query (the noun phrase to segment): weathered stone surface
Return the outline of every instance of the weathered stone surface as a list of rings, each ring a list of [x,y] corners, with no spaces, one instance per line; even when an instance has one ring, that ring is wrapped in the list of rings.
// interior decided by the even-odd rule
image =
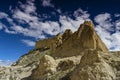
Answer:
[[[44,48],[50,48],[53,53],[56,49],[56,47],[59,47],[62,43],[62,34],[58,33],[55,37],[47,39],[40,40],[36,42],[35,48],[37,49]]]
[[[20,60],[19,58],[17,62],[16,60],[16,62],[11,65],[13,66],[27,66],[35,64],[35,65],[39,63],[39,61],[44,55],[49,54],[50,54],[50,50],[46,49],[43,49],[39,50],[32,50],[30,51],[26,54],[20,57]]]
[[[66,29],[62,36],[62,40],[63,42],[69,38],[70,38],[73,33],[72,32],[70,29]]]
[[[102,41],[97,34],[94,29],[94,26],[92,22],[90,21],[86,21],[82,24],[81,24],[79,29],[71,35],[71,37],[66,40],[61,46],[62,47],[57,48],[57,49],[54,55],[52,56],[61,57],[65,57],[77,55],[80,55],[82,51],[86,50],[87,49],[94,49],[99,51],[108,52],[108,50],[104,43]]]
[[[54,74],[56,71],[56,66],[57,66],[56,62],[51,56],[47,55],[45,55],[40,61],[39,65],[33,72],[31,76],[31,79],[36,80],[41,80],[45,79],[46,76]]]
[[[115,73],[112,67],[104,61],[104,59],[100,56],[100,52],[96,51],[88,50],[89,51],[85,51],[85,53],[81,59],[81,61],[79,65],[72,74],[71,76],[71,80],[114,80],[116,77]]]
[[[41,58],[45,55],[49,54],[50,52],[50,50],[46,49],[43,49],[39,50],[32,50],[30,51],[26,54],[20,57],[21,58],[12,65],[13,66],[5,67],[0,67],[0,80],[30,80],[28,79],[24,79],[25,77],[29,77],[32,73],[33,69],[37,69],[35,68],[40,64],[38,64]]]
[[[75,66],[74,62],[71,60],[63,60],[65,61],[60,61],[57,67],[57,71],[58,70],[64,71],[71,68]]]
[[[56,36],[56,41],[55,39],[56,43],[56,47],[59,47],[62,43],[62,34],[58,33]]]
[[[106,46],[102,41],[94,29],[94,26],[92,22],[90,21],[85,21],[84,24],[81,25],[77,32],[77,36],[80,41],[80,44],[83,49],[95,49],[100,51],[107,52],[108,50]]]

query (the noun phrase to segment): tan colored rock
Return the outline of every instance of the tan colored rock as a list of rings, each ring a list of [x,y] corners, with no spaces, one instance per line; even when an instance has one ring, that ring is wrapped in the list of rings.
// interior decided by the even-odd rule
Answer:
[[[74,67],[75,65],[73,61],[68,59],[66,60],[60,61],[57,67],[57,70],[60,71],[64,71]]]
[[[51,56],[47,55],[45,55],[40,61],[38,68],[34,70],[31,76],[33,77],[30,79],[39,80],[43,80],[47,75],[51,75],[55,73],[56,71],[56,66],[57,66],[56,62]]]
[[[76,33],[77,39],[79,39],[79,42],[81,49],[96,49],[100,51],[105,51],[105,52],[109,50],[107,48],[100,38],[94,29],[94,24],[90,21],[86,21],[81,25],[80,26],[80,27]]]
[[[71,30],[70,29],[66,29],[62,36],[62,41],[64,41],[68,39],[68,37],[69,39],[72,34],[73,34]]]
[[[82,57],[80,62],[80,66],[92,65],[94,62],[100,62],[102,58],[97,50],[88,50],[86,51],[85,51],[83,56]]]
[[[42,48],[50,48],[52,53],[53,52],[57,49],[55,48],[59,47],[62,43],[62,34],[58,33],[55,37],[47,39],[40,40],[36,42],[35,48],[37,49]]]
[[[56,43],[56,47],[59,47],[62,43],[62,34],[58,33],[56,36],[56,41],[55,39]]]
[[[91,22],[86,21],[85,23],[84,21],[84,24],[80,26],[80,27],[77,32],[77,36],[80,41],[79,42],[81,46],[81,48],[87,49],[85,48],[90,49],[96,49],[96,44],[95,37],[95,33],[93,25]]]
[[[71,80],[114,80],[116,78],[115,73],[112,67],[104,61],[104,59],[100,56],[100,52],[99,52],[95,50],[87,50],[89,51],[85,51],[85,53],[81,59],[81,61],[77,68],[75,70],[72,74],[71,76]]]
[[[71,35],[71,37],[66,40],[61,46],[62,47],[57,48],[57,50],[56,50],[54,55],[52,56],[61,57],[66,57],[70,56],[81,55],[81,52],[88,49],[92,49],[105,52],[108,52],[108,48],[106,46],[102,41],[98,35],[97,34],[95,30],[94,29],[94,24],[90,21],[86,21],[82,24],[81,24],[79,29]]]
[[[49,49],[53,41],[53,39],[49,38],[51,39],[45,39],[37,41],[35,47],[36,49],[48,47]]]

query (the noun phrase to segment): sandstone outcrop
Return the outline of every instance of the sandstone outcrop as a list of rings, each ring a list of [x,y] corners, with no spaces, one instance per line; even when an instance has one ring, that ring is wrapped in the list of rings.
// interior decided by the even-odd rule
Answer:
[[[71,80],[115,80],[116,78],[115,72],[114,71],[112,67],[103,60],[105,59],[102,59],[101,55],[100,57],[100,52],[96,51],[88,50],[88,52],[87,50],[81,59],[81,61],[79,65],[75,70],[75,72],[74,70],[71,76]]]
[[[51,56],[47,55],[45,55],[40,61],[39,66],[34,70],[33,71],[32,75],[31,76],[31,80],[44,80],[46,77],[51,75],[55,73],[56,71],[56,66],[57,66],[56,62]]]
[[[52,56],[61,57],[73,56],[76,55],[81,54],[81,52],[87,49],[92,49],[105,52],[108,52],[108,49],[97,34],[95,30],[94,31],[94,26],[92,22],[90,21],[85,21],[84,23],[80,25],[79,29],[71,35],[72,36],[68,38],[61,46],[62,47],[57,48],[57,49],[54,55]],[[70,54],[67,54],[68,53]]]
[[[54,52],[58,46],[59,47],[62,43],[62,34],[58,33],[55,37],[47,39],[40,40],[36,42],[35,48],[37,49],[46,48],[50,48],[51,52]]]
[[[72,32],[70,29],[66,29],[62,36],[62,40],[63,42],[69,38],[70,38],[73,33]]]
[[[57,71],[58,70],[64,71],[71,68],[75,66],[74,62],[73,61],[68,59],[69,60],[60,61],[57,67]]]
[[[55,60],[52,56],[46,55],[44,55],[40,60],[40,62],[37,68],[33,70],[31,75],[28,77],[21,80],[47,80],[45,79],[52,80],[58,80],[66,76],[66,74],[67,74],[73,70],[77,64],[79,64],[80,61],[79,61],[81,57],[80,56],[74,57],[76,56],[61,59],[57,59]]]

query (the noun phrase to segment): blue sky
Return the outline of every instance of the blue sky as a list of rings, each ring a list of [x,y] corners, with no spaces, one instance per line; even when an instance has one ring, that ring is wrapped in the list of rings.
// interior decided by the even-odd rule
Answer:
[[[86,20],[92,20],[95,25],[95,29],[103,41],[107,46],[110,50],[116,51],[120,50],[120,7],[119,5],[120,1],[118,0],[8,0],[2,0],[4,1],[0,1],[0,45],[1,43],[0,50],[0,65],[7,65],[15,61],[22,55],[26,53],[30,50],[34,48],[35,41],[41,39],[53,36],[57,34],[59,32],[63,33],[65,29],[69,28],[73,31],[76,31],[80,24],[81,24]]]

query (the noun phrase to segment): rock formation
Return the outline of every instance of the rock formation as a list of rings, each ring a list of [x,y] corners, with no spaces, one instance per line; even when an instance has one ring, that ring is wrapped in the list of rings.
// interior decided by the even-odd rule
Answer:
[[[108,50],[107,48],[100,38],[97,34],[95,30],[94,31],[94,26],[92,22],[90,21],[86,21],[82,24],[81,24],[78,30],[72,34],[71,33],[71,37],[67,38],[66,42],[65,40],[64,43],[60,46],[62,47],[57,48],[55,54],[52,56],[59,57],[65,57],[79,55],[82,53],[79,53],[87,49],[94,49],[100,51],[107,52]],[[68,53],[70,54],[67,54]]]
[[[62,36],[62,40],[63,42],[69,38],[71,38],[69,37],[73,34],[71,30],[70,29],[66,29]]]
[[[37,49],[44,48],[50,48],[52,53],[53,52],[57,49],[55,48],[59,46],[62,44],[62,34],[58,33],[55,37],[47,39],[40,40],[36,42],[35,48]]]
[[[31,76],[31,80],[42,80],[46,78],[46,77],[55,73],[56,71],[56,66],[57,66],[56,62],[51,56],[47,55],[43,56],[43,57],[40,61],[39,65],[33,72]]]
[[[103,60],[105,59],[102,59],[101,55],[100,57],[100,52],[99,52],[95,50],[96,51],[89,50],[87,51],[85,51],[85,53],[81,59],[81,61],[79,65],[72,74],[71,76],[71,80],[115,80],[116,78],[116,76],[113,68],[108,64]]]
[[[107,48],[95,31],[93,23],[90,21],[86,21],[82,24],[81,24],[79,28],[76,32],[72,33],[73,32],[69,29],[68,29],[62,34],[58,33],[55,37],[47,39],[37,41],[36,44],[35,49],[32,50],[26,54],[20,57],[21,58],[12,65],[13,66],[7,67],[0,67],[0,80],[120,80],[120,52],[109,52]]]

